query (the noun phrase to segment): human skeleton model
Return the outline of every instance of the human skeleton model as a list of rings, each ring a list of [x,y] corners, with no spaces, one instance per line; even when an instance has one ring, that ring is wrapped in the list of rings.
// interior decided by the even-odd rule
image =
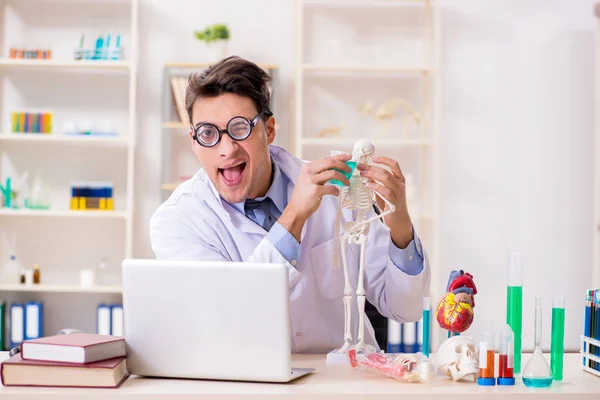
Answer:
[[[366,345],[364,341],[364,313],[365,305],[364,272],[365,250],[370,223],[381,218],[395,211],[395,206],[382,196],[368,186],[368,179],[361,177],[359,170],[355,168],[350,178],[350,187],[340,186],[340,192],[334,237],[335,241],[340,241],[340,224],[342,209],[346,208],[355,211],[355,220],[344,223],[344,231],[341,237],[341,243],[337,242],[333,260],[335,268],[339,270],[339,252],[340,247],[345,281],[344,296],[345,323],[344,344],[336,353],[346,353],[352,345],[351,322],[351,302],[353,295],[353,289],[349,279],[346,245],[356,244],[360,246],[358,285],[356,290],[359,319],[358,341],[355,347],[359,352],[365,349]],[[367,141],[359,141],[354,144],[352,155],[352,161],[362,164],[368,163],[374,154],[374,145]],[[387,205],[387,210],[375,216],[367,218],[375,203],[375,196],[380,196]]]

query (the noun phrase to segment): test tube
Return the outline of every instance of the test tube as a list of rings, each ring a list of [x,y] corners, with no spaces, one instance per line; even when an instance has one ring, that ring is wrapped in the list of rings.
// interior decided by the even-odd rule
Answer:
[[[487,326],[481,337],[479,352],[479,372],[478,385],[488,386],[492,386],[496,384],[495,373],[495,357],[494,342],[491,327]]]
[[[429,357],[430,347],[430,311],[431,307],[430,302],[430,297],[423,297],[423,310],[422,325],[423,323],[422,330],[423,334],[422,343],[422,352],[424,356]]]
[[[508,257],[508,271],[506,317],[506,322],[512,329],[514,336],[514,372],[519,373],[521,369],[521,355],[522,333],[522,298],[523,294],[522,281],[522,253],[518,252],[511,252]]]
[[[561,381],[563,376],[564,337],[565,313],[565,295],[558,295],[554,297],[552,313],[551,338],[551,355],[550,359],[551,363],[551,368],[553,379],[557,381]]]
[[[499,369],[497,381],[498,385],[515,385],[514,370],[514,335],[509,325],[507,324],[504,330],[499,333]]]

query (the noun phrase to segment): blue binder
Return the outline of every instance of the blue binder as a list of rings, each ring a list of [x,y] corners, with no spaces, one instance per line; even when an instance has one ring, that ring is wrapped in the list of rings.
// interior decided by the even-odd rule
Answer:
[[[402,352],[402,337],[400,324],[392,319],[388,319],[387,346],[387,353],[397,353]]]
[[[418,350],[418,344],[417,340],[418,334],[418,328],[416,322],[411,322],[402,324],[402,331],[403,353],[416,353]]]
[[[16,347],[20,345],[24,338],[25,326],[25,309],[23,304],[15,303],[10,305],[10,348]]]
[[[111,305],[111,335],[116,336],[124,336],[124,331],[123,323],[124,325],[123,316],[123,305]]]
[[[24,339],[27,340],[35,339],[43,337],[43,304],[39,302],[32,301],[25,304],[24,321],[25,321],[24,326]]]

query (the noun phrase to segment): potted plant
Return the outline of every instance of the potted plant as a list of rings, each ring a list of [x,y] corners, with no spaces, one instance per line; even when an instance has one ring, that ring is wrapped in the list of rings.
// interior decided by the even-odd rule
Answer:
[[[195,31],[194,35],[196,39],[206,44],[207,51],[210,61],[215,61],[227,57],[228,53],[228,43],[230,36],[229,30],[226,24],[218,23],[205,27],[203,30]]]

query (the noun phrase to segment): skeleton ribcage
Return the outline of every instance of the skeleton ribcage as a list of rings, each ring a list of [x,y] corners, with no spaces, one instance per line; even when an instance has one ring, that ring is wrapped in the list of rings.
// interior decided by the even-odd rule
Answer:
[[[363,184],[362,179],[359,175],[353,175],[350,181],[350,185],[348,191],[347,203],[344,206],[351,209],[362,210],[366,210],[372,207],[372,194],[371,189],[367,186]]]

